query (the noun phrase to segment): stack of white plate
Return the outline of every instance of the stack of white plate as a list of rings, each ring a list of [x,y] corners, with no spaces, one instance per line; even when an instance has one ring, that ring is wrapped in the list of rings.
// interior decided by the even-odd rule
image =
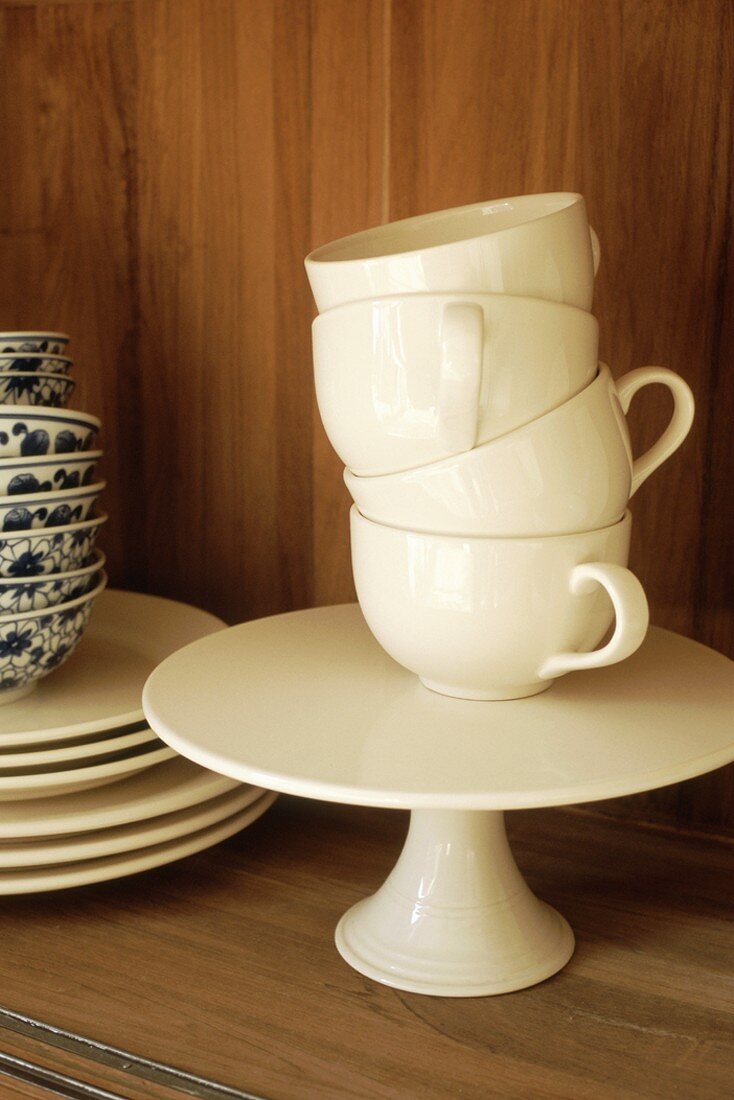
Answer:
[[[169,862],[215,844],[255,820],[269,807],[276,795],[222,777],[181,759],[158,739],[143,718],[141,689],[151,671],[171,652],[224,626],[220,620],[198,609],[156,597],[110,590],[100,595],[89,628],[74,654],[56,674],[41,681],[32,695],[0,707],[0,895],[56,889],[115,878]]]

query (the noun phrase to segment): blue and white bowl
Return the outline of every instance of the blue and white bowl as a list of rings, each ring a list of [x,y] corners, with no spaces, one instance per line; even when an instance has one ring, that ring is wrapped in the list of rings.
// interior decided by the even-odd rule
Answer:
[[[21,457],[0,459],[0,495],[27,496],[31,494],[76,488],[93,483],[96,465],[104,453],[100,450],[95,450],[66,455],[54,455]]]
[[[94,602],[107,583],[106,575],[102,573],[99,583],[89,592],[59,607],[0,615],[0,704],[10,702],[29,693],[39,680],[55,670],[69,658],[80,641],[88,622]]]
[[[65,355],[70,339],[67,334],[52,332],[15,331],[17,332],[0,332],[0,355],[17,352],[38,352],[53,355]]]
[[[8,457],[68,453],[90,450],[95,436],[100,427],[100,420],[90,414],[72,410],[60,409],[45,411],[31,409],[26,413],[14,408],[0,406],[0,457]]]
[[[73,365],[72,359],[64,356],[38,354],[21,353],[0,355],[0,373],[14,372],[19,373],[50,373],[68,376]]]
[[[75,387],[75,381],[62,375],[38,372],[34,373],[18,371],[0,373],[0,404],[18,406],[40,406],[61,408],[66,405]]]
[[[83,486],[73,489],[31,494],[27,497],[15,496],[0,498],[0,530],[3,533],[43,528],[52,528],[74,524],[86,519],[90,514],[106,483],[100,481],[88,486]]]
[[[0,535],[0,578],[23,578],[48,575],[72,571],[87,563],[94,548],[99,531],[108,518],[105,514],[66,527],[48,528]]]
[[[92,590],[100,581],[106,559],[101,550],[95,550],[90,562],[72,571],[47,576],[11,579],[0,579],[0,614],[19,613],[51,607],[72,601]]]

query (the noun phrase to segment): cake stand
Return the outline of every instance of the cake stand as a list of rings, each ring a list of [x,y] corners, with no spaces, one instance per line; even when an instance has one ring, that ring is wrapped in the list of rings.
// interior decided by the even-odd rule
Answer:
[[[568,675],[539,697],[505,702],[460,701],[434,694],[386,655],[373,638],[355,604],[292,613],[247,623],[196,641],[164,661],[149,678],[144,694],[144,712],[158,735],[185,756],[210,769],[257,786],[322,800],[412,811],[403,853],[381,889],[349,910],[337,925],[336,944],[344,959],[363,974],[391,986],[427,995],[468,996],[504,993],[540,982],[562,968],[573,952],[574,937],[564,917],[533,895],[514,862],[505,834],[503,811],[585,802],[652,789],[710,771],[734,759],[734,661],[674,633],[652,628],[642,648],[624,664]]]

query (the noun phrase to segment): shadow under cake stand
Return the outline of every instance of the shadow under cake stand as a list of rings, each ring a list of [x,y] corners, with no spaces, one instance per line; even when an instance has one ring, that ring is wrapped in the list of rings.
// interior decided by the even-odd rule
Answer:
[[[225,775],[276,791],[334,802],[411,810],[409,833],[397,863],[380,890],[350,908],[336,927],[336,944],[344,959],[363,974],[393,987],[424,994],[458,996],[498,994],[530,986],[560,970],[572,955],[575,938],[564,917],[533,895],[516,865],[504,833],[504,810],[579,803],[645,791],[710,771],[734,759],[734,662],[696,642],[654,627],[636,655],[615,667],[567,675],[541,696],[510,702],[461,701],[434,694],[384,653],[369,631],[356,604],[290,613],[243,624],[198,640],[164,661],[147,681],[143,708],[153,729],[182,755]]]

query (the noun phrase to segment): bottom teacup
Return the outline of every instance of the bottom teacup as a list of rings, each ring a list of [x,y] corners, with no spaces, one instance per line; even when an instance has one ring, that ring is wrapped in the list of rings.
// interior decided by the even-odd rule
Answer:
[[[626,568],[631,532],[631,512],[613,526],[583,533],[537,538],[493,538],[432,535],[381,525],[364,518],[354,505],[350,513],[352,560],[356,590],[364,617],[374,636],[392,658],[418,675],[425,686],[444,695],[477,700],[518,699],[545,691],[557,677],[571,671],[612,665],[631,655],[643,641],[648,627],[648,606],[640,581]],[[615,620],[613,635],[601,649],[594,650]]]

